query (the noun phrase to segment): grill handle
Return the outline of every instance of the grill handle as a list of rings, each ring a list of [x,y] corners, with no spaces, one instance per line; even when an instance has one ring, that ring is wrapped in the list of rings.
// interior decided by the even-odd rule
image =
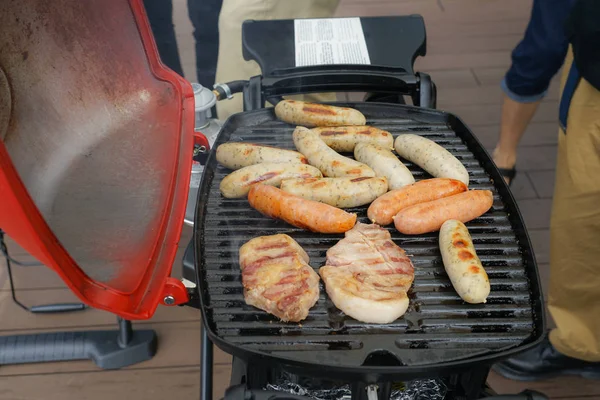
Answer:
[[[335,69],[325,66],[296,68],[283,74],[265,77],[259,76],[252,77],[244,88],[244,111],[261,109],[265,107],[265,101],[279,98],[282,96],[309,93],[338,92],[349,92],[353,91],[373,93],[384,93],[399,94],[411,96],[414,104],[420,107],[436,108],[436,90],[435,85],[428,74],[422,73],[413,74],[393,71],[387,68],[379,67],[349,66],[335,66]]]

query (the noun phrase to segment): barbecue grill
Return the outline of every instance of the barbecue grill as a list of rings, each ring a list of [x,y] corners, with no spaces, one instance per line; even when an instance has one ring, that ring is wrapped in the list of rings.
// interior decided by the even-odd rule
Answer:
[[[200,132],[193,133],[193,92],[190,85],[160,64],[140,0],[106,2],[90,0],[85,6],[64,0],[50,7],[42,0],[9,1],[11,13],[0,13],[0,24],[10,34],[0,37],[0,121],[0,227],[43,263],[56,271],[83,303],[118,314],[120,332],[47,333],[0,338],[0,364],[90,358],[103,368],[118,368],[153,357],[157,342],[153,331],[132,331],[129,319],[150,319],[159,303],[168,306],[187,304],[202,310],[202,400],[212,399],[212,343],[234,356],[231,383],[225,399],[306,399],[283,389],[294,383],[309,391],[326,390],[352,400],[394,398],[399,383],[435,379],[446,387],[448,399],[478,399],[491,393],[484,387],[491,363],[537,344],[545,329],[542,297],[534,254],[515,200],[490,158],[476,138],[457,116],[435,110],[435,86],[427,74],[413,71],[414,58],[425,55],[425,26],[420,16],[365,18],[358,20],[368,51],[368,63],[296,66],[294,47],[295,21],[247,21],[243,27],[244,55],[260,64],[263,75],[218,86],[215,92],[220,99],[242,92],[245,111],[228,118],[212,147],[230,141],[245,141],[292,149],[292,126],[278,121],[265,102],[276,103],[285,95],[313,92],[340,91],[366,91],[365,101],[344,103],[365,113],[369,124],[394,133],[410,132],[429,137],[449,150],[468,167],[472,188],[493,190],[494,206],[484,215],[468,224],[477,251],[490,277],[492,291],[485,305],[467,305],[460,300],[444,271],[435,234],[406,237],[391,229],[393,240],[408,252],[416,269],[408,313],[391,325],[361,324],[337,311],[321,287],[321,296],[303,323],[285,323],[244,303],[238,260],[239,247],[254,236],[288,233],[309,253],[314,269],[324,264],[325,252],[343,236],[314,234],[265,217],[250,208],[246,200],[222,199],[217,186],[229,171],[218,165],[213,151],[206,161],[202,153],[210,144]],[[169,276],[185,211],[191,156],[206,164],[196,200],[194,238],[184,260],[184,276],[198,285],[186,289],[181,281]],[[429,175],[407,162],[417,181]],[[366,223],[366,207],[351,209]],[[385,37],[398,37],[392,52]],[[412,98],[413,106],[404,105],[404,95]],[[517,399],[539,398],[529,393]]]
[[[367,124],[396,134],[413,133],[427,137],[446,148],[466,166],[470,177],[470,188],[491,190],[494,195],[494,205],[485,215],[468,223],[475,247],[490,278],[491,293],[486,304],[472,305],[464,303],[456,293],[444,270],[436,233],[414,236],[403,235],[389,227],[393,240],[408,253],[415,267],[415,280],[409,293],[410,303],[408,312],[394,323],[383,325],[362,323],[346,316],[333,305],[322,285],[320,298],[302,323],[285,323],[262,311],[245,304],[237,251],[243,243],[257,236],[285,233],[294,238],[309,254],[311,266],[316,269],[325,264],[325,252],[344,236],[312,233],[264,216],[250,207],[246,199],[225,199],[219,193],[219,183],[230,171],[217,163],[214,151],[208,158],[197,200],[194,236],[195,262],[205,334],[210,341],[235,357],[232,384],[243,384],[246,389],[261,390],[283,370],[296,376],[326,377],[331,380],[352,382],[352,398],[368,398],[368,387],[382,398],[390,397],[391,382],[429,377],[447,377],[453,384],[454,398],[480,398],[491,363],[537,344],[545,329],[543,304],[536,264],[531,245],[516,203],[503,179],[477,138],[457,116],[432,109],[435,105],[435,87],[427,75],[413,72],[412,65],[417,54],[425,55],[424,21],[418,16],[360,19],[366,35],[372,42],[381,43],[380,29],[387,27],[406,37],[396,54],[403,55],[390,60],[389,49],[368,47],[371,59],[376,66],[289,68],[293,46],[283,38],[273,49],[265,39],[276,32],[288,33],[294,21],[248,21],[243,26],[244,54],[261,65],[263,76],[253,78],[237,90],[243,91],[245,112],[232,116],[227,120],[213,146],[232,141],[249,142],[293,150],[292,126],[277,120],[273,110],[264,108],[266,101],[276,103],[282,95],[320,91],[345,91],[360,90],[372,92],[368,99],[380,101],[401,94],[409,96],[418,107],[398,104],[355,102],[341,104],[360,110],[367,118]],[[210,355],[210,346],[206,340],[203,355],[203,399],[209,399],[210,366],[205,362]],[[417,180],[432,177],[415,165],[405,162]],[[357,214],[360,222],[368,223],[366,206],[348,210]],[[244,397],[244,389],[228,392],[231,399]]]

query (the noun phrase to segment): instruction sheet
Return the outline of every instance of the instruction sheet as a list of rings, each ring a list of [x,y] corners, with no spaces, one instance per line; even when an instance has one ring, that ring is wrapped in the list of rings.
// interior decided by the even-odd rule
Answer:
[[[339,19],[299,19],[294,21],[295,43],[295,63],[297,67],[331,64],[370,64],[370,59],[361,23],[359,18],[341,18]]]

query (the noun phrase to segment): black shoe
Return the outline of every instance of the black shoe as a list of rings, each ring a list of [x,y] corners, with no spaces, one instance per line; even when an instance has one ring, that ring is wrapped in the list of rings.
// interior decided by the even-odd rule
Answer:
[[[505,180],[507,180],[507,183],[510,187],[516,176],[517,172],[517,171],[515,167],[509,169],[505,168],[498,168],[499,171]]]
[[[576,375],[590,379],[600,379],[600,362],[588,362],[566,356],[558,352],[552,345],[547,335],[542,343],[528,351],[512,358],[494,365],[492,369],[506,378],[514,380],[527,381],[546,379],[562,375]]]

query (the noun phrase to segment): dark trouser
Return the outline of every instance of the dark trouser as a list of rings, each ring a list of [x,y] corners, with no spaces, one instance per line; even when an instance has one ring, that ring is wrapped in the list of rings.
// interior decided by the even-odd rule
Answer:
[[[219,33],[218,26],[219,16],[223,0],[188,0],[188,10],[190,19],[195,28],[194,33],[195,40],[197,79],[200,84],[205,87],[212,88],[215,82],[216,69],[218,56],[219,44]]]
[[[188,8],[189,16],[194,28],[197,79],[199,83],[206,87],[212,88],[215,80],[219,43],[218,20],[223,0],[188,0]],[[172,20],[173,9],[172,0],[143,0],[162,62],[174,71],[183,76],[183,71],[177,45],[176,37]]]
[[[172,20],[172,10],[173,12],[172,0],[144,0],[144,4],[159,53],[161,59],[164,64],[177,73],[183,76],[183,71],[179,55],[174,27]]]

